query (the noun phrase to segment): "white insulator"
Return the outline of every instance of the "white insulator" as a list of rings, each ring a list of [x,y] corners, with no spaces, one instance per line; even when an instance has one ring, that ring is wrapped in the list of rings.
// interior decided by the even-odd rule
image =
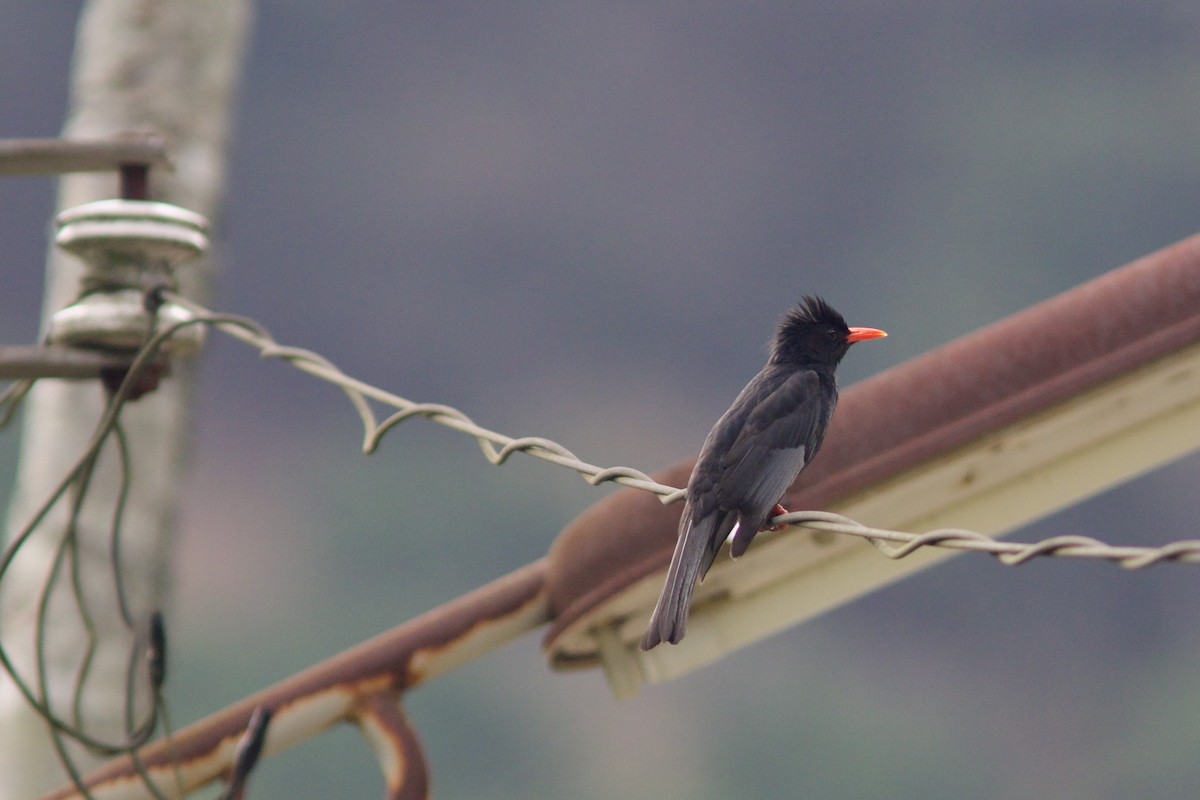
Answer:
[[[169,302],[159,307],[153,320],[145,306],[145,290],[155,286],[176,287],[174,270],[179,264],[203,254],[208,247],[207,220],[201,215],[167,203],[118,199],[108,199],[80,205],[58,214],[56,244],[84,261],[83,294],[77,302],[55,313],[50,323],[49,338],[53,343],[109,350],[134,350],[144,343],[150,331],[193,318],[190,311]],[[202,325],[184,327],[163,347],[173,356],[186,356],[199,349],[205,337]]]

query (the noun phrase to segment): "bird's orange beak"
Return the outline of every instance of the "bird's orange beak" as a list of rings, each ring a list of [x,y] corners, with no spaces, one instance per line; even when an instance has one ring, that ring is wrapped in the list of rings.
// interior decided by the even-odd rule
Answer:
[[[847,343],[853,344],[857,342],[881,338],[885,338],[887,334],[884,330],[862,327],[849,327],[850,332],[846,339]]]

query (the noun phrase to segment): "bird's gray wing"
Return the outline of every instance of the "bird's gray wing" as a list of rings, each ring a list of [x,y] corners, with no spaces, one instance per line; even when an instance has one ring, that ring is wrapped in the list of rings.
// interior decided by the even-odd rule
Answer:
[[[792,373],[759,396],[733,442],[722,455],[716,492],[719,506],[741,510],[741,520],[733,547],[734,555],[740,555],[769,516],[770,512],[817,450],[832,411],[833,397],[827,396],[815,371],[803,370]]]
[[[826,397],[816,372],[767,367],[746,386],[707,437],[688,486],[687,501],[681,521],[679,537],[666,580],[640,647],[646,651],[662,641],[678,642],[684,634],[690,597],[698,579],[704,577],[736,521],[740,526],[734,540],[733,554],[740,555],[775,505],[818,446],[832,408],[833,397]]]

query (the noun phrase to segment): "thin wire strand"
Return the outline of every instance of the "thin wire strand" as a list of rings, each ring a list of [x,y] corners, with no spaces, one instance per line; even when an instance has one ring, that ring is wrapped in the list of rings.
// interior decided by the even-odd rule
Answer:
[[[120,412],[135,391],[143,369],[153,364],[163,339],[152,337],[111,395],[108,404],[88,444],[61,481],[35,511],[31,520],[13,537],[0,558],[0,584],[4,579],[15,559],[31,538],[41,531],[51,510],[61,502],[67,504],[67,517],[58,542],[53,548],[47,577],[37,595],[32,676],[27,677],[17,670],[5,645],[0,640],[0,664],[32,708],[49,724],[51,738],[65,769],[86,797],[90,797],[82,785],[66,740],[70,740],[101,756],[132,753],[152,737],[161,709],[161,693],[154,691],[148,714],[140,724],[136,720],[133,685],[143,652],[137,637],[129,657],[126,680],[125,734],[122,740],[106,741],[87,732],[82,703],[100,642],[83,583],[84,567],[80,557],[78,523],[81,510],[90,493],[91,481],[105,443],[115,441],[120,478],[111,520],[110,557],[121,621],[131,631],[135,628],[120,574],[120,534],[128,496],[131,470],[128,444],[120,423]],[[80,658],[66,716],[54,711],[55,701],[51,694],[47,645],[50,602],[72,602],[83,630]],[[34,381],[23,379],[0,395],[0,427],[8,423]],[[63,580],[71,587],[68,595],[60,600],[52,600],[53,588]]]

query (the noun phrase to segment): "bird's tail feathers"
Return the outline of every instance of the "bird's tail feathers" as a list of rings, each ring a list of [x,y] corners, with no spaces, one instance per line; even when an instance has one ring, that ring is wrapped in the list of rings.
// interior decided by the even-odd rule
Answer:
[[[713,512],[694,523],[686,512],[681,525],[681,534],[672,557],[663,588],[641,643],[641,649],[647,651],[663,641],[676,644],[683,638],[692,594],[696,584],[707,572],[736,519],[736,513]]]

